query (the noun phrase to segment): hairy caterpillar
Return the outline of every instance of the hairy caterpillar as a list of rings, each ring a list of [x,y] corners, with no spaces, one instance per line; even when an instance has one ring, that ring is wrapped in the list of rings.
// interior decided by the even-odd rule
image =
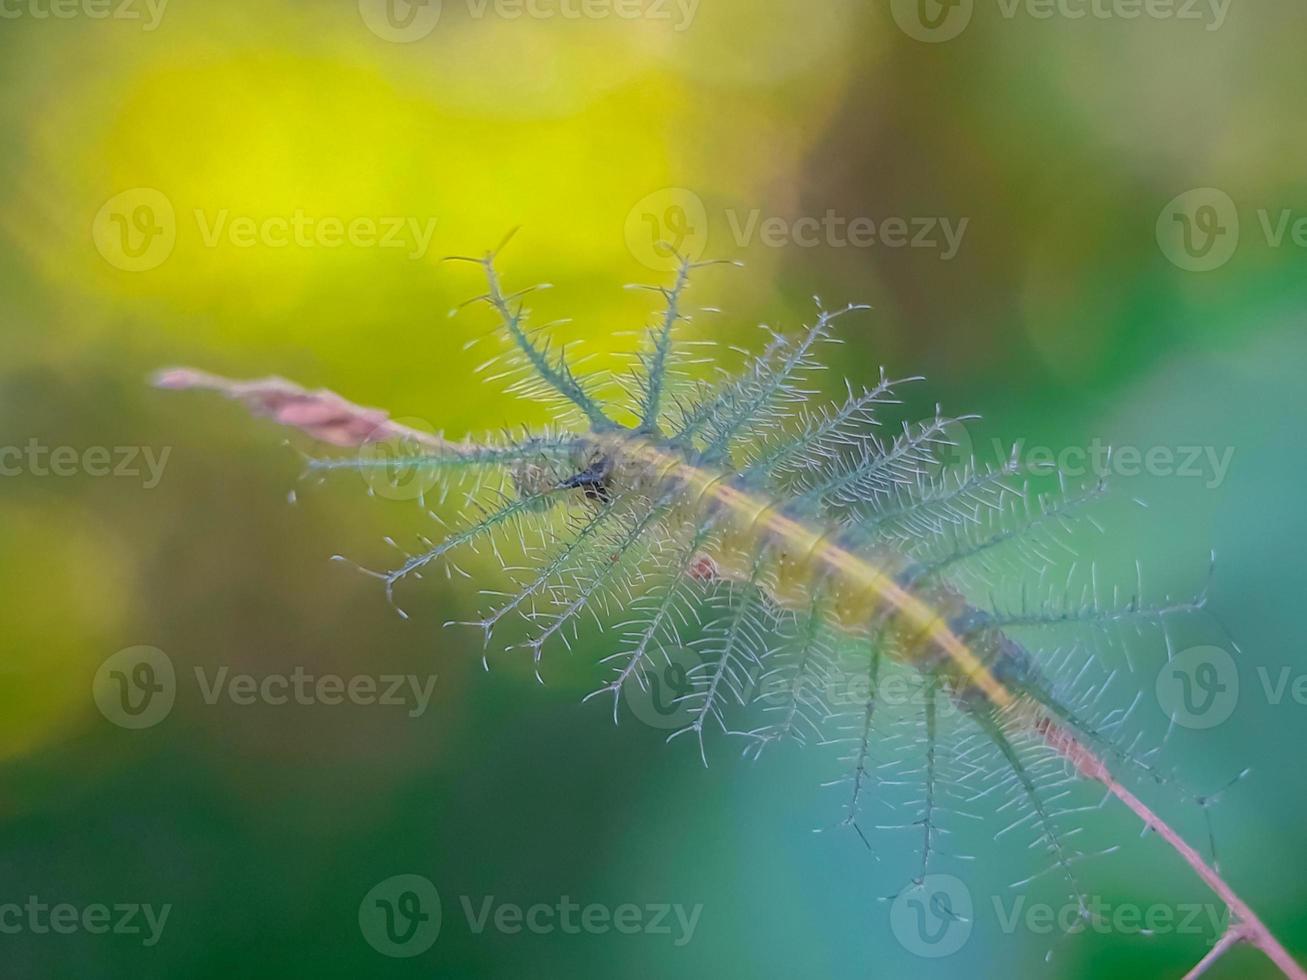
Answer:
[[[1021,636],[1075,624],[1153,627],[1169,646],[1168,620],[1201,609],[1205,598],[1147,604],[1139,594],[1102,602],[1093,578],[1082,596],[1061,607],[1044,598],[1006,606],[991,596],[995,557],[1009,548],[1042,571],[1052,567],[1040,548],[1105,490],[1101,484],[1040,499],[1014,481],[1015,465],[941,467],[939,455],[956,420],[937,414],[888,438],[877,434],[876,411],[897,401],[889,377],[824,410],[811,410],[804,378],[821,367],[817,354],[839,318],[858,307],[825,310],[798,336],[776,334],[742,372],[683,391],[672,388],[686,289],[696,264],[682,260],[663,307],[623,388],[634,394],[627,424],[541,329],[530,328],[521,293],[505,293],[494,262],[503,246],[474,261],[484,271],[504,350],[482,366],[520,395],[560,405],[559,428],[515,438],[460,443],[407,428],[326,392],[307,392],[277,378],[239,384],[181,368],[159,376],[161,387],[214,387],[327,443],[365,448],[358,456],[309,459],[310,470],[386,470],[397,462],[369,448],[398,438],[414,447],[401,462],[436,475],[444,494],[460,488],[478,512],[466,525],[379,574],[389,596],[402,581],[455,562],[459,549],[514,542],[524,556],[514,591],[487,591],[495,603],[473,623],[489,640],[507,619],[521,620],[538,675],[545,649],[574,638],[584,616],[621,607],[620,644],[603,660],[608,679],[589,696],[611,696],[615,718],[628,685],[643,686],[671,649],[689,644],[697,654],[682,699],[686,723],[671,735],[703,739],[711,728],[739,736],[754,755],[782,739],[814,739],[844,746],[844,824],[867,840],[859,821],[867,798],[884,779],[876,753],[896,736],[882,724],[884,680],[895,671],[915,678],[923,751],[918,886],[925,879],[937,841],[945,714],[961,741],[953,756],[978,798],[1002,793],[1062,874],[1087,919],[1063,811],[1050,787],[1072,777],[1104,786],[1181,854],[1231,910],[1230,930],[1217,946],[1246,941],[1263,950],[1288,976],[1307,976],[1204,859],[1124,785],[1125,777],[1166,778],[1118,735],[1131,707],[1099,708],[1112,676],[1072,690],[1058,683],[1059,673],[1082,674],[1093,665],[1090,652],[1042,648]],[[829,677],[842,671],[864,678],[858,703],[836,706],[822,696]],[[1041,597],[1054,590],[1041,574]]]

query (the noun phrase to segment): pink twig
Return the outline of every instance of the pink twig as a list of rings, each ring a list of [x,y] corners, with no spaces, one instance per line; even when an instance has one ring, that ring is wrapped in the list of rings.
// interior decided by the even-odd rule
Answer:
[[[471,448],[469,444],[452,443],[440,436],[396,423],[382,410],[359,406],[326,389],[308,390],[277,376],[247,381],[233,380],[191,368],[170,368],[157,373],[152,380],[156,387],[179,390],[192,389],[216,391],[241,402],[254,414],[269,417],[281,424],[299,429],[316,439],[336,446],[355,447],[371,442],[403,439],[436,451],[458,452]]]
[[[1203,975],[1214,964],[1233,946],[1247,938],[1240,927],[1236,926],[1227,930],[1197,965],[1190,972],[1186,974],[1184,980],[1192,980]]]
[[[1191,845],[1135,795],[1115,779],[1101,760],[1071,735],[1045,719],[1036,726],[1048,744],[1066,759],[1085,777],[1099,782],[1141,819],[1146,828],[1153,830],[1177,852],[1229,909],[1231,920],[1230,928],[1187,976],[1199,977],[1221,956],[1239,942],[1246,942],[1263,952],[1290,980],[1307,980],[1307,975],[1251,909]]]

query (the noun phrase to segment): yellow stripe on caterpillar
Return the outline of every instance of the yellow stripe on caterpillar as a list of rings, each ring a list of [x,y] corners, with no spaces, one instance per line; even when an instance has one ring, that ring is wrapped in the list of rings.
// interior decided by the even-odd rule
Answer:
[[[760,528],[804,557],[800,564],[815,558],[828,569],[835,581],[834,591],[871,596],[877,606],[889,609],[911,632],[951,659],[962,678],[981,691],[995,707],[1007,707],[1016,697],[996,679],[982,659],[950,628],[948,618],[936,607],[899,583],[891,573],[830,540],[831,530],[816,528],[781,513],[777,502],[753,495],[728,482],[726,472],[699,467],[642,437],[618,434],[596,436],[596,440],[614,460],[613,473],[618,474],[619,490],[636,489],[630,486],[620,486],[624,475],[633,482],[643,479],[650,485],[640,488],[652,496],[670,484],[694,490],[688,506],[701,516],[707,500],[736,516],[740,538],[755,539]],[[731,560],[729,544],[714,558],[723,576],[738,579],[750,576],[752,568]],[[781,605],[793,609],[800,599],[782,587],[773,598]],[[837,612],[834,619],[843,630],[852,631],[868,626],[866,622],[851,622]]]

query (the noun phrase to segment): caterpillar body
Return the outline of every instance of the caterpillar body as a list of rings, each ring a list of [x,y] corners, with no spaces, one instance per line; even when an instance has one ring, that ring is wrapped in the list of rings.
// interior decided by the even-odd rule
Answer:
[[[870,637],[878,624],[886,652],[927,672],[943,672],[956,696],[1006,707],[1014,699],[1009,685],[1029,673],[1029,660],[1017,645],[987,626],[988,618],[945,584],[932,584],[912,562],[891,550],[853,542],[856,535],[837,524],[822,526],[789,514],[784,500],[755,492],[724,470],[699,466],[684,453],[637,435],[597,436],[587,447],[592,460],[581,472],[592,472],[604,500],[618,492],[640,498],[638,507],[648,513],[665,513],[672,538],[686,548],[694,540],[709,563],[709,574],[755,587],[775,607],[800,613],[811,607],[817,594],[819,615],[832,627],[851,636]],[[706,537],[715,539],[709,553]]]
[[[942,465],[956,420],[937,413],[890,438],[879,436],[877,411],[898,402],[888,376],[826,409],[814,409],[803,379],[822,366],[816,355],[840,317],[861,307],[824,310],[797,337],[778,334],[742,371],[709,383],[677,387],[678,333],[691,274],[704,263],[680,262],[673,285],[653,288],[665,301],[622,388],[635,397],[622,416],[598,397],[598,379],[578,375],[567,351],[550,345],[546,329],[530,327],[523,292],[505,293],[495,265],[501,247],[471,261],[482,269],[503,349],[482,367],[517,394],[561,406],[559,428],[518,438],[457,442],[406,427],[327,392],[309,392],[277,379],[237,384],[182,368],[161,375],[161,386],[215,388],[322,440],[362,449],[355,455],[309,459],[310,470],[387,473],[399,465],[427,473],[443,495],[462,490],[472,512],[465,525],[378,575],[391,597],[401,582],[435,568],[456,569],[459,551],[488,545],[517,585],[511,590],[485,590],[493,606],[472,622],[489,641],[508,619],[520,620],[539,677],[545,649],[573,641],[585,616],[622,617],[597,695],[610,695],[617,718],[624,690],[645,686],[675,648],[691,646],[696,654],[680,699],[685,722],[669,738],[690,734],[703,746],[710,728],[742,737],[752,755],[781,740],[820,741],[843,747],[844,824],[868,841],[859,821],[869,792],[910,774],[924,790],[909,826],[920,832],[921,861],[913,883],[923,882],[940,833],[945,773],[950,766],[972,802],[999,792],[1015,826],[1028,826],[1070,886],[1083,917],[1091,916],[1072,867],[1083,856],[1069,844],[1067,778],[1106,788],[1179,852],[1231,909],[1235,939],[1255,943],[1290,976],[1304,976],[1252,912],[1193,849],[1124,784],[1129,776],[1160,783],[1170,778],[1121,734],[1139,696],[1112,703],[1119,672],[1080,642],[1043,649],[1017,634],[1087,625],[1110,642],[1116,630],[1152,631],[1171,655],[1170,620],[1203,608],[1206,596],[1147,603],[1139,593],[1102,600],[1095,576],[1065,604],[1052,601],[1050,543],[1106,490],[1102,483],[1038,498],[1015,479],[1018,463]],[[916,678],[916,736],[903,742],[883,723],[882,677],[895,669]],[[1016,551],[1023,571],[1034,567],[1041,599],[1031,603],[1023,587],[1011,609],[992,597],[1003,551]],[[846,671],[864,679],[854,703],[834,705],[823,695],[831,675]],[[962,735],[950,764],[941,752],[944,707],[955,707]],[[879,752],[898,753],[904,745],[922,748],[920,769],[901,764],[889,778]],[[742,724],[761,704],[765,718]]]

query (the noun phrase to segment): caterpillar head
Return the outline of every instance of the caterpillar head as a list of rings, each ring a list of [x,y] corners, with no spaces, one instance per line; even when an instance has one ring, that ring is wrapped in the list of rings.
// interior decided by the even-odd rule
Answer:
[[[580,442],[566,460],[543,455],[520,460],[511,467],[511,477],[519,496],[525,499],[535,498],[531,509],[546,510],[562,500],[562,490],[580,490],[587,501],[606,502],[609,498],[608,480],[612,470],[611,457],[596,445]]]

